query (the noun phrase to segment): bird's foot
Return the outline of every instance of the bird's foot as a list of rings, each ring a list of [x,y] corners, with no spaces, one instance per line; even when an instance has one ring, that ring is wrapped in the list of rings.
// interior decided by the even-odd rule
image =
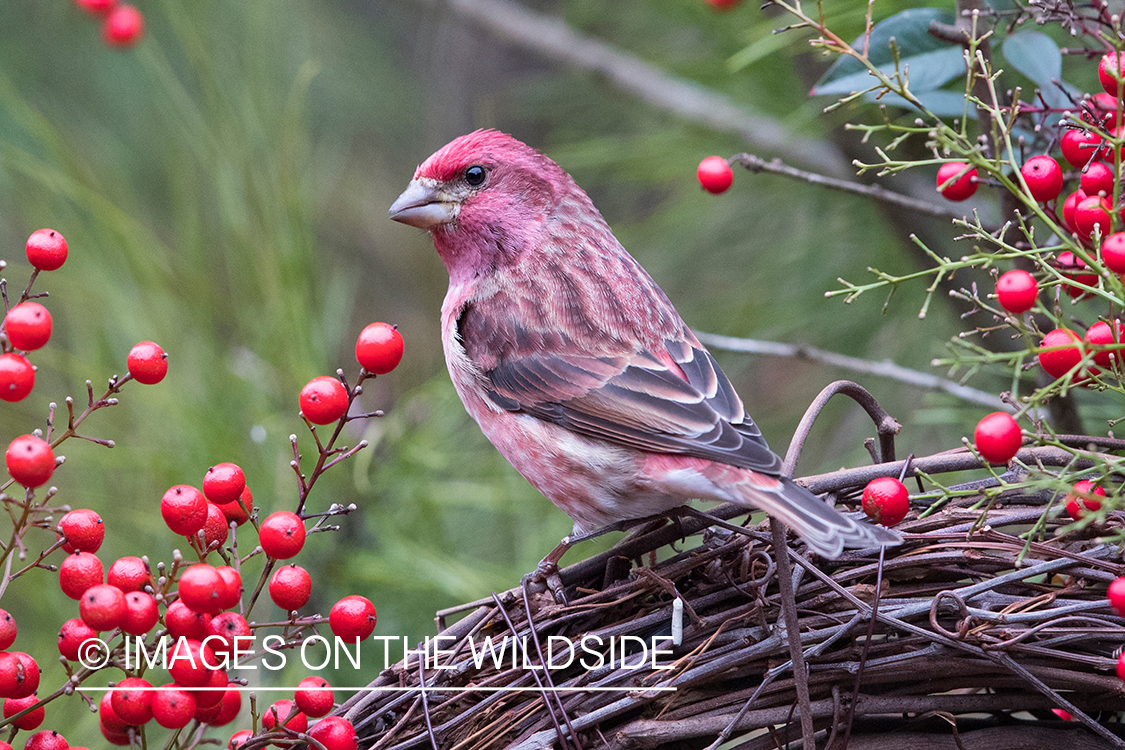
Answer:
[[[556,603],[565,605],[567,601],[563,584],[559,575],[558,562],[563,556],[573,543],[570,536],[563,538],[559,545],[540,561],[535,570],[525,576],[524,581],[532,590],[545,585],[547,589],[551,591]]]

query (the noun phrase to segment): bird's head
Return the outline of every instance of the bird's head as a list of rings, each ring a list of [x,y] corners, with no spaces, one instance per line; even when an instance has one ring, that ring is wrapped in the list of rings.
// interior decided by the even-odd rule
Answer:
[[[511,136],[492,130],[481,130],[459,137],[437,151],[418,167],[410,184],[389,209],[391,219],[430,231],[438,251],[453,277],[465,273],[475,275],[516,260],[525,248],[539,239],[544,226],[562,203],[577,203],[596,214],[586,195],[554,161]]]

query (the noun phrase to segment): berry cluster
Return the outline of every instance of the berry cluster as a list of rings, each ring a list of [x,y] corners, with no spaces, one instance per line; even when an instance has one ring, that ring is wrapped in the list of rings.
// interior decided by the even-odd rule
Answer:
[[[375,606],[364,596],[344,596],[325,615],[300,613],[313,596],[313,580],[306,569],[295,563],[311,534],[339,530],[327,522],[356,508],[334,504],[320,513],[306,510],[308,496],[320,475],[367,445],[335,447],[345,423],[381,413],[347,414],[366,379],[393,371],[403,355],[403,338],[395,326],[373,322],[357,338],[355,353],[361,368],[356,385],[350,388],[343,376],[315,378],[301,393],[301,408],[318,450],[312,473],[302,473],[296,435],[290,437],[298,486],[297,509],[263,514],[256,505],[243,468],[229,460],[207,467],[198,486],[178,483],[159,498],[160,514],[169,530],[186,541],[193,560],[172,549],[171,562],[151,564],[148,557],[126,556],[105,565],[98,554],[109,526],[96,510],[55,505],[56,487],[36,497],[64,460],[53,452],[91,412],[114,404],[127,381],[157,384],[168,374],[167,354],[150,340],[135,345],[127,357],[128,376],[111,378],[107,394],[76,416],[69,398],[67,429],[52,440],[51,427],[13,439],[4,458],[11,480],[0,489],[21,484],[25,513],[14,529],[15,539],[36,526],[53,530],[52,542],[33,562],[9,577],[10,581],[37,569],[57,570],[59,589],[77,604],[77,616],[60,623],[57,644],[69,679],[64,687],[41,699],[39,665],[29,653],[9,650],[17,638],[16,617],[0,610],[0,690],[5,724],[28,732],[38,729],[46,719],[45,706],[103,668],[125,671],[97,705],[103,739],[114,745],[143,744],[149,722],[174,731],[195,722],[200,726],[223,726],[234,721],[242,709],[244,684],[230,668],[250,655],[248,644],[274,630],[280,649],[294,649],[320,625],[350,643],[369,638],[377,622]],[[345,719],[325,716],[335,707],[333,689],[322,677],[308,676],[290,699],[278,700],[253,718],[255,730],[242,729],[229,739],[231,749],[258,737],[284,743],[317,741],[328,750],[356,750],[355,730]],[[46,344],[50,337],[51,315],[31,297],[31,282],[20,301],[9,310],[3,326],[5,357],[12,359]],[[27,254],[37,273],[62,267],[67,246],[60,233],[41,229],[28,240]],[[159,650],[161,642],[167,644],[166,677],[153,680],[158,668],[125,658],[130,647]],[[44,730],[32,735],[25,745],[33,750],[65,750],[69,743],[56,731]],[[277,622],[257,623],[250,616],[262,591],[285,613]],[[313,425],[337,424],[330,440],[322,441]],[[257,584],[244,586],[243,578],[254,565]],[[63,555],[56,565],[47,561],[52,554]],[[16,545],[10,543],[2,554],[11,556]],[[3,384],[9,394],[18,379]],[[113,441],[85,438],[108,445]]]
[[[135,46],[144,35],[144,16],[134,5],[118,4],[118,0],[73,0],[78,7],[95,17],[101,19],[102,29],[102,39],[107,46],[117,48],[126,48]]]

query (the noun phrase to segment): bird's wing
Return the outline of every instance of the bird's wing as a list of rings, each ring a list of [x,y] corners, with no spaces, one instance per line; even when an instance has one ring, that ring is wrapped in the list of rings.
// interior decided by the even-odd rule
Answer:
[[[746,414],[740,397],[712,357],[685,327],[685,337],[665,340],[662,346],[630,351],[623,346],[594,355],[555,347],[552,352],[537,346],[526,352],[515,346],[503,353],[479,348],[482,342],[496,339],[481,327],[482,319],[462,317],[459,331],[464,347],[488,380],[485,385],[492,401],[505,410],[524,413],[565,427],[581,435],[619,445],[647,451],[695,456],[776,476],[780,471],[781,459],[769,449],[756,424]],[[505,340],[520,340],[517,335]]]

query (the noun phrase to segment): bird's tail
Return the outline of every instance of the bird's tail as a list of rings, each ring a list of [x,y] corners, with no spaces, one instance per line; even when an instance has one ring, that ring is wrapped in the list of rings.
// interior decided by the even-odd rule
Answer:
[[[776,478],[743,469],[744,478],[731,488],[737,490],[737,501],[753,506],[780,520],[795,531],[815,552],[830,558],[838,557],[845,548],[865,548],[899,544],[904,540],[897,531],[842,513],[788,478]]]

